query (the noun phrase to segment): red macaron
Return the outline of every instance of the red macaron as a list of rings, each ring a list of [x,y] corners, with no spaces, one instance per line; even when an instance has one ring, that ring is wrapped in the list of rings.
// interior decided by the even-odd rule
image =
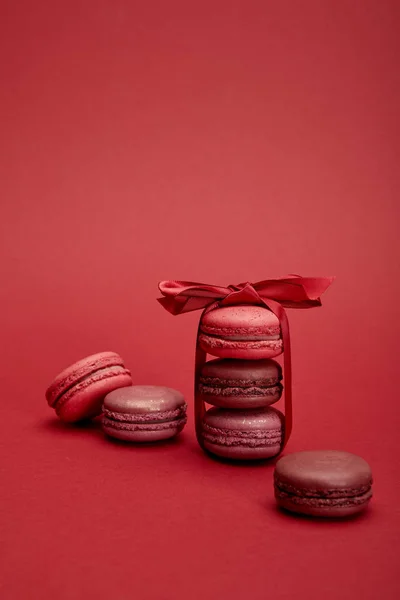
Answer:
[[[274,313],[265,307],[253,305],[236,305],[234,306],[224,306],[204,313],[201,319],[200,326],[199,343],[203,350],[212,355],[223,358],[250,359],[259,359],[272,358],[280,354],[283,350],[283,345],[279,320]]]
[[[46,398],[50,406],[54,409],[61,420],[65,422],[75,422],[85,419],[94,417],[100,414],[104,397],[110,392],[118,388],[132,385],[131,373],[125,367],[123,360],[116,352],[102,352],[90,356],[75,363],[60,373],[46,391]]]

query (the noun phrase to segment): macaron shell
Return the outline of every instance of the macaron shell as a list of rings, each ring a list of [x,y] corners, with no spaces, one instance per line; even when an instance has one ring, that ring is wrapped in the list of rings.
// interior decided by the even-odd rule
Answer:
[[[95,374],[84,381],[84,385],[77,386],[76,389],[72,389],[70,397],[64,401],[61,399],[60,403],[55,406],[56,413],[62,421],[70,423],[76,422],[85,419],[92,418],[101,414],[102,406],[104,397],[113,390],[119,387],[131,386],[132,380],[129,372],[122,368],[119,372],[114,369],[106,369]]]
[[[343,518],[353,516],[363,511],[367,508],[372,495],[372,493],[363,496],[359,498],[360,503],[346,506],[342,506],[333,504],[318,505],[305,501],[302,503],[295,502],[290,498],[281,498],[275,491],[275,496],[279,506],[284,509],[290,512],[315,517],[338,518]]]
[[[216,407],[238,409],[242,410],[265,407],[274,404],[281,398],[282,392],[282,385],[279,385],[268,388],[259,388],[259,394],[250,394],[244,395],[241,389],[239,390],[237,395],[235,388],[225,388],[225,394],[210,394],[199,392],[199,395],[203,401]]]
[[[123,389],[117,389],[106,396],[104,400],[104,408],[117,412],[133,414],[139,414],[156,413],[175,410],[184,405],[185,401],[184,397],[181,392],[168,387],[144,385],[136,385]]]
[[[372,475],[370,467],[366,461],[358,456],[344,451],[328,450],[317,450],[315,451],[304,451],[291,454],[281,458],[276,464],[274,476],[276,480],[299,488],[321,490],[339,490],[356,488],[372,484]]]
[[[258,409],[250,410],[233,410],[212,408],[204,414],[204,423],[215,428],[236,431],[243,431],[247,432],[256,431],[266,431],[281,430],[284,418],[281,412],[273,408]]]
[[[250,448],[243,446],[226,446],[218,444],[214,444],[206,440],[203,440],[204,448],[211,453],[224,458],[239,460],[259,460],[268,459],[276,456],[279,454],[281,447],[281,443],[277,444],[258,448]]]
[[[277,382],[282,379],[282,370],[280,365],[276,361],[270,360],[257,360],[253,361],[249,360],[219,359],[215,359],[207,362],[203,365],[201,372],[201,376],[206,377],[223,379],[229,381],[235,381],[239,380],[243,381],[260,382],[270,381]]]
[[[281,334],[279,321],[275,314],[265,307],[252,305],[236,305],[220,307],[205,313],[202,317],[200,326],[200,330],[211,335],[226,337],[237,336],[244,336],[261,337]]]

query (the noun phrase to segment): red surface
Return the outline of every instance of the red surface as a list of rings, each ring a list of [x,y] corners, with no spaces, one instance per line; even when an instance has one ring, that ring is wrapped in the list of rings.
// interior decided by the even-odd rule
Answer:
[[[247,598],[368,599],[399,597],[399,408],[397,387],[399,319],[399,168],[399,5],[396,1],[280,2],[137,2],[101,0],[94,2],[11,2],[1,2],[1,216],[1,469],[0,596],[5,599],[55,598],[65,600],[100,598],[159,600]],[[109,349],[122,353],[136,383],[162,384],[183,390],[192,405],[194,346],[198,313],[172,317],[156,303],[158,280],[176,278],[223,285],[289,273],[338,276],[319,309],[288,312],[292,331],[295,423],[287,452],[321,447],[344,449],[361,455],[371,464],[375,477],[375,496],[370,512],[355,522],[330,523],[291,518],[274,509],[271,466],[234,466],[211,460],[200,451],[194,437],[193,413],[182,439],[167,445],[135,448],[107,441],[96,427],[68,427],[58,422],[44,400],[44,391],[58,371],[86,354]]]

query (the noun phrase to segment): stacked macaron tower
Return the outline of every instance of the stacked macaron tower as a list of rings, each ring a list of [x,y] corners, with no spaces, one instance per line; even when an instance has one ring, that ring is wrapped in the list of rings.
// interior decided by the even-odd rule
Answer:
[[[200,321],[198,343],[204,352],[218,358],[210,360],[201,365],[196,377],[195,403],[201,409],[196,411],[196,428],[199,441],[204,449],[218,456],[239,460],[264,459],[278,455],[282,447],[284,436],[284,415],[272,406],[282,397],[282,367],[274,359],[284,351],[279,320],[267,307],[255,305],[221,306],[204,312]]]

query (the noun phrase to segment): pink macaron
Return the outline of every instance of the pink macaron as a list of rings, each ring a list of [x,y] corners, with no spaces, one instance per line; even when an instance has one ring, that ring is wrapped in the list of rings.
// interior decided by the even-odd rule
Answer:
[[[252,305],[237,305],[233,306],[224,306],[204,313],[201,319],[199,341],[202,348],[211,355],[223,358],[250,359],[259,359],[272,358],[280,354],[283,349],[283,345],[279,320],[274,313],[265,307]]]
[[[46,391],[46,398],[50,406],[54,409],[61,420],[70,423],[94,417],[100,414],[104,397],[111,391],[121,387],[132,385],[131,373],[125,367],[123,360],[116,352],[102,352],[90,356],[75,363],[60,373]]]
[[[344,451],[328,450],[298,452],[285,456],[278,461],[275,468],[274,477],[275,496],[279,506],[291,512],[320,517],[345,517],[357,514],[366,508],[372,496],[372,475],[371,470],[367,462],[359,456]]]
[[[187,407],[184,397],[179,391],[167,387],[144,385],[140,385],[116,390],[108,394],[104,400],[102,424],[104,432],[110,436],[121,440],[133,442],[153,442],[167,439],[173,437],[182,431],[187,421],[186,411]]]
[[[233,410],[214,407],[207,411],[203,418],[201,434],[204,448],[213,454],[230,459],[243,460],[264,459],[273,457],[280,453],[283,439],[284,418],[281,412],[273,408],[264,408],[244,410]]]
[[[257,408],[271,405],[280,399],[282,392],[282,370],[279,364],[272,359],[254,360],[232,359],[217,359],[206,362],[203,366],[200,373],[198,383],[198,391],[203,401],[218,407],[245,409],[250,408]]]

